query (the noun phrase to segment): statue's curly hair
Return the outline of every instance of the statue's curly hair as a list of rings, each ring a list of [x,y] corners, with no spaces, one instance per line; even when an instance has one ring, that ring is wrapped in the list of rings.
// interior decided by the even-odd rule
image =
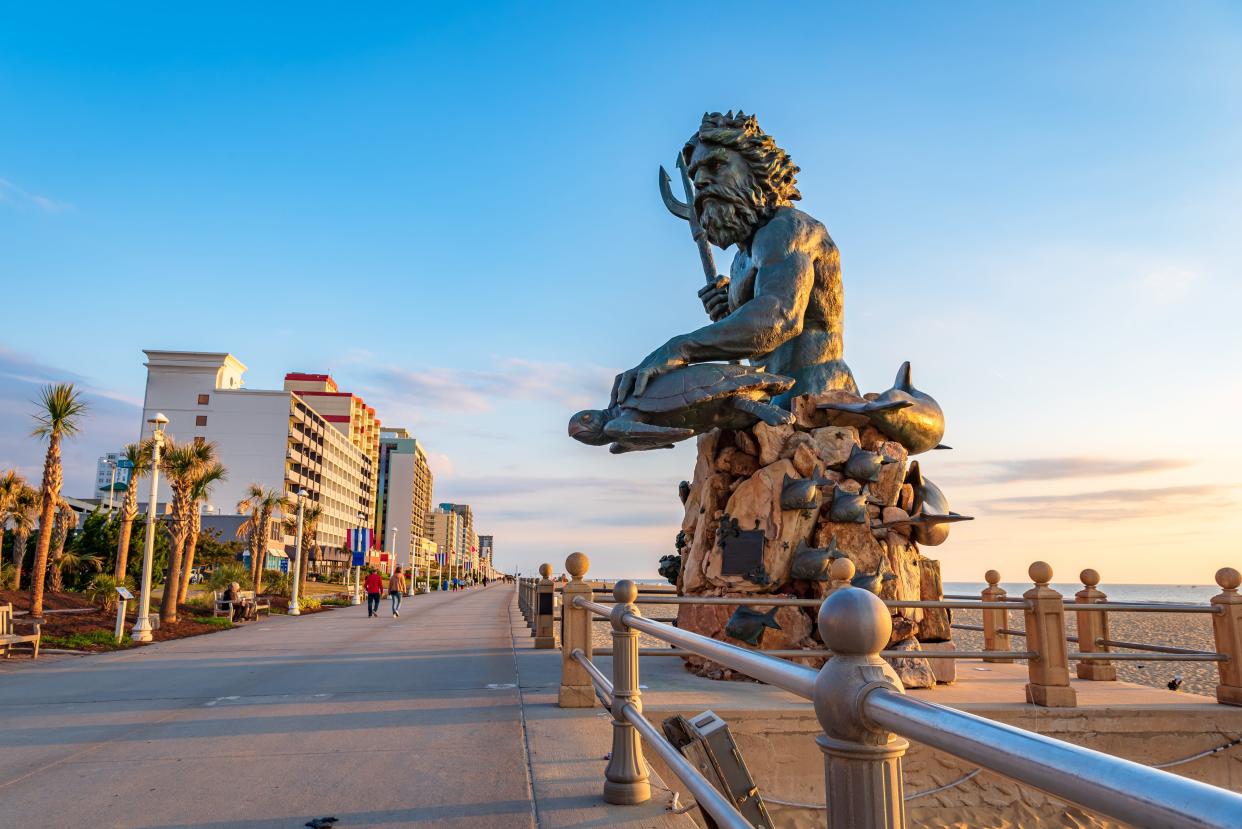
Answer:
[[[760,128],[754,115],[747,115],[739,110],[736,115],[731,111],[727,113],[705,113],[697,133],[684,147],[683,156],[688,161],[697,142],[709,143],[735,150],[745,158],[752,172],[756,186],[762,194],[769,210],[802,198],[796,186],[796,175],[800,170],[785,151],[778,146],[773,138]]]

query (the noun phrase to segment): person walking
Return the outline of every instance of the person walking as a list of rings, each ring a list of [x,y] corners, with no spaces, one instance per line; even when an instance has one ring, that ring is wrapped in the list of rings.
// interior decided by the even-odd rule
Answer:
[[[399,609],[403,595],[406,591],[407,587],[406,580],[401,567],[397,566],[389,580],[388,587],[392,610],[392,617],[399,617]]]
[[[383,579],[379,572],[375,570],[371,570],[366,578],[364,582],[364,588],[367,595],[367,599],[368,617],[378,616],[378,611],[381,599],[383,587]]]

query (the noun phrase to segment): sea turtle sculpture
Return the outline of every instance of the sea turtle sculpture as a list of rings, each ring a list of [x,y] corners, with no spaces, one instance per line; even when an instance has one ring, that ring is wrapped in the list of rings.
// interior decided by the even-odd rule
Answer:
[[[746,429],[761,421],[773,426],[794,422],[792,413],[769,402],[772,396],[788,391],[794,384],[794,379],[769,373],[758,367],[735,364],[700,363],[671,370],[652,379],[642,395],[631,394],[623,401],[617,401],[618,384],[614,383],[612,399],[607,410],[581,410],[570,419],[568,430],[570,437],[589,445],[611,444],[610,452],[617,453],[670,447],[675,443],[715,428],[738,430]]]

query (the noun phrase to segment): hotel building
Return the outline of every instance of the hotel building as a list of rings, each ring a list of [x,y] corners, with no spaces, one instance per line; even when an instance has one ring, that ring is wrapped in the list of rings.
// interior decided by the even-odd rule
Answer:
[[[382,429],[379,437],[376,536],[378,544],[385,550],[395,553],[395,563],[407,568],[418,564],[423,567],[430,563],[425,556],[429,549],[419,542],[431,540],[427,525],[431,508],[433,478],[425,452],[419,442],[403,428]]]
[[[316,569],[340,568],[347,560],[345,530],[361,526],[373,526],[375,465],[370,456],[320,413],[316,405],[323,399],[288,390],[258,390],[242,388],[246,366],[229,353],[146,350],[148,371],[142,418],[142,438],[150,437],[152,426],[146,421],[160,411],[170,419],[165,433],[175,441],[209,441],[216,445],[218,460],[226,467],[228,477],[214,486],[207,512],[234,514],[250,483],[284,492],[291,500],[303,488],[308,494],[308,502],[321,507],[313,564]],[[269,568],[292,549],[293,539],[276,528],[267,548]],[[170,496],[165,478],[161,478],[157,502],[166,502]]]

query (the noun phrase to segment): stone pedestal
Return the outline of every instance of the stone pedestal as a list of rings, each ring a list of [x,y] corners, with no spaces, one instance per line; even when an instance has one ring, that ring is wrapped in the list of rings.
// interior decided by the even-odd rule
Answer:
[[[943,598],[939,563],[921,553],[913,524],[901,523],[917,516],[927,481],[919,475],[907,476],[908,456],[903,445],[887,439],[857,415],[817,409],[820,398],[863,400],[845,391],[832,391],[818,397],[804,396],[794,399],[795,424],[772,427],[761,423],[746,431],[713,431],[699,436],[694,476],[682,489],[685,510],[677,545],[681,560],[676,584],[683,595],[754,596],[753,608],[761,610],[764,595],[822,598],[829,588],[827,566],[834,557],[847,557],[856,565],[856,583],[887,599],[934,600]],[[895,608],[892,646],[904,641],[950,642],[950,614],[946,609]],[[803,647],[804,628],[810,638],[811,614],[785,607],[776,616],[783,630],[764,629],[759,646],[765,650]],[[733,642],[723,631],[733,607],[681,606],[679,627]],[[899,675],[910,687],[921,687],[932,674],[925,659],[900,659]],[[691,668],[707,675],[722,673],[721,668],[696,659]],[[805,615],[805,625],[794,619]]]

